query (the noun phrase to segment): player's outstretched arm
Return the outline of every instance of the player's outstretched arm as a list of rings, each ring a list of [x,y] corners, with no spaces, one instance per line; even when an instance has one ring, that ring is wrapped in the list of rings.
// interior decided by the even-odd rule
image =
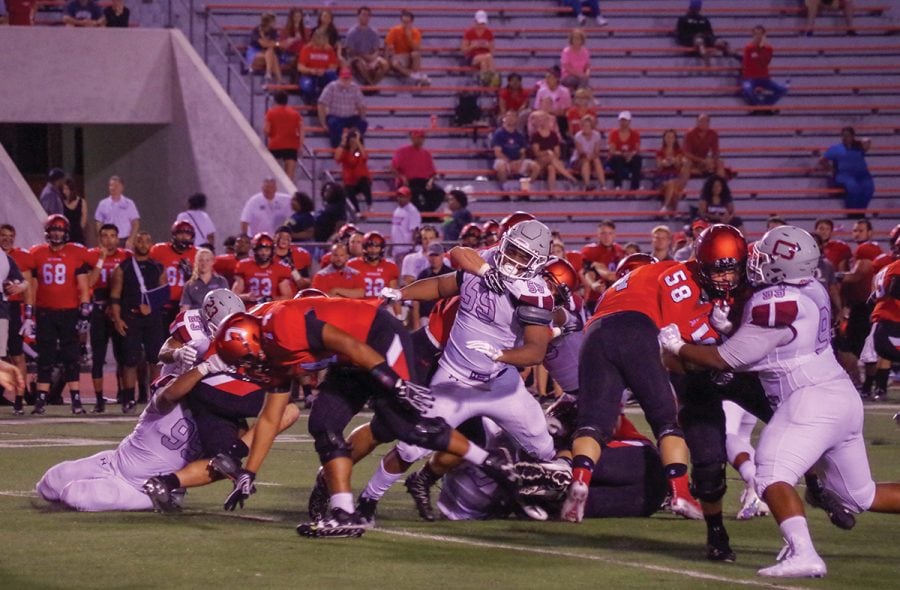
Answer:
[[[459,287],[456,277],[456,273],[449,273],[444,275],[419,280],[398,290],[389,288],[382,289],[382,297],[390,301],[406,300],[417,301],[430,301],[453,296],[459,294]]]
[[[253,437],[248,458],[245,465],[245,469],[255,474],[259,471],[280,429],[285,410],[290,400],[289,392],[267,392],[263,407],[253,429]]]

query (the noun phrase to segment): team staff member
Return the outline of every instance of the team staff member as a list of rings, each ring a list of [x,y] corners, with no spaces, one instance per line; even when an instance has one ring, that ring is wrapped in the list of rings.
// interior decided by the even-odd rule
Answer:
[[[342,243],[337,243],[332,246],[329,256],[329,264],[316,273],[312,282],[312,288],[320,290],[330,297],[361,298],[365,296],[365,284],[363,275],[358,271],[348,266],[349,251],[348,247]]]
[[[128,251],[118,247],[118,228],[113,224],[103,224],[99,231],[99,247],[88,250],[93,266],[88,277],[89,286],[92,290],[92,305],[90,339],[92,355],[92,379],[96,401],[92,413],[103,413],[105,409],[105,400],[103,392],[103,370],[109,342],[112,341],[114,356],[118,365],[122,361],[122,341],[113,324],[109,304],[111,276],[120,263],[128,259]]]
[[[164,339],[161,310],[153,308],[142,299],[142,291],[167,285],[167,281],[162,265],[149,257],[152,241],[150,234],[141,230],[134,239],[134,255],[116,268],[111,278],[110,297],[113,322],[116,330],[124,339],[122,360],[124,367],[122,377],[123,401],[123,413],[131,413],[136,408],[135,389],[137,378],[137,368],[143,352],[150,367],[151,381],[155,379],[159,371],[157,364],[159,351]]]
[[[79,381],[79,348],[78,333],[89,327],[90,307],[87,271],[90,267],[90,260],[86,249],[81,245],[68,243],[69,233],[69,222],[62,214],[49,216],[45,224],[45,236],[47,243],[34,246],[31,251],[34,267],[34,296],[30,289],[27,293],[23,329],[27,333],[31,333],[36,319],[37,367],[37,389],[38,397],[32,414],[43,414],[50,386],[51,372],[54,365],[60,362],[64,367],[64,378],[69,386],[73,414],[85,413],[80,400]]]
[[[191,278],[193,265],[196,254],[194,243],[195,234],[193,226],[188,221],[178,221],[173,224],[171,230],[171,241],[167,243],[160,242],[151,248],[149,254],[150,258],[161,264],[170,289],[170,302],[165,308],[161,316],[163,330],[167,329],[179,311],[181,299],[185,282]]]
[[[19,371],[23,375],[27,374],[23,345],[22,330],[22,324],[23,304],[25,299],[24,292],[16,294],[7,293],[10,314],[9,321],[9,331],[7,341],[7,351],[8,359]],[[13,259],[23,276],[23,284],[31,289],[33,261],[29,252],[15,246],[16,229],[11,224],[1,224],[0,229],[0,249]],[[17,416],[24,414],[24,392],[20,391],[15,394],[14,412]]]

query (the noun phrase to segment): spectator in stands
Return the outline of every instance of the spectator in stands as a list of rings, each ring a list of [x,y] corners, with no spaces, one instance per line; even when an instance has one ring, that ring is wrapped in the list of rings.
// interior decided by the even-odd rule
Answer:
[[[765,27],[757,24],[752,31],[753,38],[744,49],[742,68],[742,94],[748,105],[755,106],[763,105],[770,106],[775,104],[789,91],[789,81],[783,85],[774,81],[771,77],[769,71],[769,65],[773,56],[773,47],[767,43]],[[775,114],[774,110],[751,110],[749,114]]]
[[[815,20],[820,10],[837,11],[842,9],[847,29],[845,33],[849,36],[854,36],[857,34],[853,26],[854,0],[805,0],[805,5],[807,13],[806,32],[806,36],[812,36],[815,28]]]
[[[341,243],[337,243],[331,246],[329,263],[326,267],[319,270],[314,276],[312,282],[312,288],[320,290],[330,297],[339,297],[359,299],[363,298],[365,291],[364,275],[346,264],[349,258],[349,254],[347,246]]]
[[[66,5],[63,12],[63,22],[66,26],[85,27],[102,27],[105,23],[103,11],[94,0],[71,0]]]
[[[517,130],[518,118],[514,111],[507,111],[503,117],[502,126],[493,133],[491,143],[494,154],[494,162],[493,167],[502,191],[503,185],[512,175],[517,175],[531,177],[533,170],[534,162],[526,157],[529,146],[527,138]]]
[[[185,283],[180,302],[180,310],[199,309],[207,293],[215,289],[227,289],[231,286],[223,276],[215,272],[213,268],[215,260],[214,254],[209,248],[199,247],[196,252],[191,278]]]
[[[302,48],[298,62],[297,69],[300,74],[299,89],[302,97],[307,104],[311,104],[317,101],[319,95],[326,86],[337,79],[338,73],[339,59],[334,49],[328,44],[326,33],[318,28],[313,34],[310,42]]]
[[[584,14],[582,4],[587,4],[591,15],[595,18],[597,25],[602,27],[608,24],[608,20],[601,16],[599,0],[561,0],[562,4],[571,8],[576,19],[579,25],[584,25],[587,19]]]
[[[333,49],[339,60],[343,61],[342,47],[339,33],[334,23],[334,17],[333,12],[329,9],[322,9],[319,13],[316,27],[314,33],[319,32],[324,32],[328,45]]]
[[[125,5],[124,0],[112,0],[111,5],[104,8],[103,13],[106,27],[111,28],[128,28],[130,24],[130,10]]]
[[[34,18],[38,5],[36,0],[6,0],[5,7],[7,12],[5,22],[0,16],[0,22],[13,26],[34,26]]]
[[[586,88],[580,88],[574,92],[574,104],[566,112],[568,130],[569,134],[573,137],[581,130],[581,122],[584,116],[589,115],[593,117],[595,122],[598,112],[593,100],[593,96],[590,90]]]
[[[707,220],[716,223],[723,223],[730,224],[734,215],[734,204],[730,189],[725,178],[714,174],[706,180],[701,190],[698,206],[698,215]]]
[[[467,64],[477,69],[480,74],[479,79],[481,86],[499,86],[499,78],[495,70],[493,58],[494,46],[494,36],[491,30],[487,27],[488,16],[485,10],[478,10],[474,15],[475,25],[465,31],[461,43],[461,49]]]
[[[403,259],[401,270],[401,278],[400,285],[404,286],[415,281],[421,272],[425,270],[429,264],[427,253],[429,245],[439,241],[439,236],[438,231],[434,226],[426,224],[419,227],[415,232],[415,236],[414,240],[417,244],[416,248],[408,253]]]
[[[449,191],[446,200],[447,206],[450,214],[445,219],[442,225],[443,240],[447,242],[454,242],[458,240],[463,227],[472,222],[473,218],[471,212],[467,210],[468,200],[468,196],[464,191],[457,189]]]
[[[841,271],[845,272],[849,270],[849,264],[853,255],[852,251],[846,242],[838,239],[832,239],[834,228],[834,223],[831,219],[821,218],[816,220],[814,227],[814,233],[822,240],[822,251],[827,259],[830,261],[836,271]]]
[[[710,128],[710,118],[708,114],[700,113],[697,118],[695,127],[688,131],[685,137],[683,154],[684,158],[684,165],[681,172],[681,182],[682,188],[686,186],[691,177],[706,177],[713,174],[724,177],[728,174],[723,160],[720,157],[718,133]]]
[[[360,86],[353,80],[351,70],[347,67],[342,67],[338,79],[328,84],[321,93],[317,106],[318,117],[321,125],[328,130],[331,147],[336,148],[341,144],[344,130],[349,128],[357,131],[359,136],[364,136],[368,126],[365,116],[365,107]]]
[[[314,232],[315,218],[313,214],[315,207],[313,200],[309,195],[303,192],[295,192],[291,201],[292,214],[284,223],[289,229],[293,242],[308,240],[312,240]]]
[[[675,214],[677,206],[683,194],[684,185],[681,180],[682,170],[684,166],[684,157],[678,139],[677,134],[672,128],[663,133],[661,146],[656,155],[657,167],[656,178],[660,188],[660,193],[664,203],[659,213],[666,215]]]
[[[338,228],[346,219],[346,198],[342,187],[336,183],[330,182],[322,186],[321,195],[324,206],[322,210],[318,211],[315,216],[314,239],[318,242],[325,242],[331,239]]]
[[[786,219],[778,216],[773,215],[768,217],[766,221],[766,231],[782,226],[787,225]]]
[[[575,149],[572,160],[573,168],[580,171],[585,191],[593,191],[595,187],[591,183],[592,173],[599,183],[599,189],[604,191],[606,180],[601,156],[602,138],[599,132],[595,130],[595,120],[592,115],[586,114],[582,118],[578,131],[575,135],[574,141]]]
[[[289,178],[293,179],[296,169],[300,149],[304,142],[303,120],[298,110],[288,106],[288,95],[283,91],[276,91],[273,96],[275,105],[266,112],[265,117],[263,131],[267,138],[267,147],[273,156],[284,169]]]
[[[529,113],[526,127],[526,131],[529,138],[537,131],[539,121],[545,117],[550,121],[550,126],[554,134],[558,136],[561,142],[564,140],[563,136],[559,129],[557,117],[553,113],[553,103],[552,98],[548,96],[541,97],[540,106]]]
[[[527,89],[523,88],[521,75],[517,73],[510,73],[507,78],[507,85],[499,91],[498,95],[499,109],[499,113],[504,114],[511,111],[515,113],[517,117],[517,127],[520,131],[526,129],[526,123],[529,111],[529,94]]]
[[[69,222],[70,226],[69,233],[69,241],[84,245],[86,244],[85,233],[87,226],[87,206],[86,201],[83,197],[79,195],[74,180],[70,178],[66,178],[63,187],[64,206],[63,213]]]
[[[365,213],[361,208],[357,196],[361,193],[365,199],[366,211],[370,210],[372,206],[372,183],[371,174],[367,164],[368,160],[368,155],[359,133],[356,129],[343,128],[341,143],[334,152],[334,159],[342,166],[342,180],[347,199],[359,216]]]
[[[110,177],[108,184],[109,195],[100,201],[96,209],[94,217],[98,234],[102,226],[107,223],[116,224],[118,231],[120,246],[130,250],[133,246],[133,240],[139,231],[140,221],[140,215],[134,202],[123,194],[124,184],[120,176],[115,175]]]
[[[59,214],[63,214],[63,203],[64,201],[63,188],[65,186],[66,174],[61,168],[53,168],[48,172],[47,183],[44,187],[39,197],[40,203],[44,210],[48,215]]]
[[[616,189],[620,189],[627,178],[630,182],[630,189],[634,191],[639,189],[642,178],[642,157],[640,153],[640,133],[631,128],[632,114],[628,111],[621,111],[618,117],[618,127],[609,133],[609,164],[613,173],[613,184]]]
[[[558,134],[553,131],[551,123],[552,117],[545,115],[536,119],[536,129],[529,139],[534,160],[536,165],[533,167],[531,180],[536,180],[541,174],[546,174],[547,188],[551,193],[556,190],[556,181],[557,175],[561,175],[571,182],[576,183],[576,179],[567,169],[561,158],[561,142]],[[556,195],[550,194],[549,198],[553,199]]]
[[[573,91],[579,88],[588,88],[590,84],[590,53],[586,46],[586,35],[582,29],[577,28],[570,32],[568,46],[562,50],[560,63],[561,73],[561,84]]]
[[[284,64],[295,70],[298,59],[303,46],[310,39],[310,33],[306,27],[304,19],[304,13],[301,7],[292,7],[288,12],[285,25],[280,31],[278,39],[282,53]]]
[[[262,183],[261,192],[255,194],[248,199],[244,206],[240,216],[240,233],[252,236],[262,232],[273,235],[275,231],[291,215],[291,196],[285,193],[277,192],[277,185],[274,178],[265,178]]]
[[[854,128],[849,126],[843,128],[841,132],[841,142],[830,147],[823,155],[819,162],[820,168],[831,169],[833,184],[845,190],[845,207],[849,209],[866,209],[874,195],[875,188],[873,178],[868,169],[865,157],[866,152],[871,148],[871,142],[867,137],[857,141]],[[853,214],[862,218],[864,214]]]
[[[410,133],[411,144],[400,148],[395,151],[391,163],[391,171],[400,186],[406,186],[410,188],[415,206],[421,211],[435,211],[444,201],[444,190],[436,184],[437,173],[431,153],[424,148],[425,134],[424,130],[415,130]]]
[[[215,246],[215,236],[216,230],[215,225],[206,211],[207,201],[207,196],[203,193],[196,193],[189,196],[187,200],[187,209],[179,213],[176,218],[176,221],[186,221],[193,227],[197,241],[201,247],[205,247],[214,250]]]
[[[564,137],[568,136],[568,128],[566,116],[566,112],[572,105],[571,93],[568,88],[560,84],[560,70],[558,66],[552,66],[547,72],[543,81],[541,82],[535,96],[534,106],[535,110],[541,108],[542,101],[545,97],[549,97],[552,101],[550,111],[553,116],[556,117],[558,126],[561,132]]]
[[[396,263],[402,264],[402,258],[413,249],[414,238],[416,229],[421,225],[422,219],[419,210],[411,203],[412,193],[408,186],[400,186],[396,192],[397,205],[392,214],[392,228],[391,233],[392,253]]]
[[[658,225],[651,230],[651,249],[650,254],[655,257],[658,261],[672,260],[671,250],[672,244],[672,233],[670,228],[665,225]]]
[[[265,12],[261,15],[259,24],[251,31],[246,54],[246,61],[247,67],[254,71],[265,68],[265,84],[273,83],[280,84],[282,80],[279,54],[281,49],[277,30],[275,26],[276,18],[272,12]]]
[[[358,18],[358,23],[347,33],[344,44],[345,48],[345,56],[349,61],[350,66],[359,81],[363,84],[369,86],[378,85],[390,69],[390,63],[382,56],[380,39],[376,31],[369,26],[371,11],[369,7],[363,6],[357,10]]]
[[[454,272],[454,269],[449,266],[446,262],[445,255],[445,250],[442,244],[434,242],[427,247],[425,253],[426,263],[426,267],[417,275],[416,279],[421,280]],[[415,330],[428,324],[429,316],[437,301],[413,301],[412,312],[411,329]]]
[[[710,66],[710,58],[715,52],[719,52],[723,55],[728,55],[730,50],[728,42],[715,36],[712,26],[708,18],[701,14],[702,6],[702,0],[691,0],[686,14],[679,17],[676,26],[676,37],[678,44],[684,47],[693,47],[698,55],[702,58],[706,65]]]
[[[400,77],[410,79],[415,84],[429,85],[430,81],[421,71],[421,31],[413,26],[414,14],[408,10],[401,11],[400,23],[389,30],[385,40],[385,48],[392,68]]]
[[[673,253],[673,259],[680,262],[684,262],[688,260],[693,256],[694,244],[697,237],[711,224],[707,221],[699,218],[692,221],[690,225],[685,227],[685,233],[688,241],[684,244]]]

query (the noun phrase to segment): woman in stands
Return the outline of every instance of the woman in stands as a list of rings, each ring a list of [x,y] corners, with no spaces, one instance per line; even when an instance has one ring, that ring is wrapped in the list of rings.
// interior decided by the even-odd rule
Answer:
[[[334,23],[334,16],[331,10],[323,9],[319,14],[315,32],[321,31],[325,33],[328,43],[334,50],[339,59],[343,62],[342,47],[339,33]]]
[[[85,199],[78,195],[74,180],[70,178],[66,178],[62,190],[64,199],[63,206],[63,213],[70,224],[69,237],[69,241],[75,243],[85,245],[85,229],[87,226],[87,207]]]
[[[533,167],[532,180],[536,180],[540,175],[546,173],[548,191],[556,191],[556,175],[561,175],[574,184],[577,180],[567,169],[561,158],[561,142],[558,133],[554,131],[552,124],[554,117],[546,113],[542,113],[535,122],[536,130],[529,138],[532,148],[532,152],[537,166]],[[556,198],[551,193],[550,198]]]
[[[266,11],[261,16],[259,25],[252,30],[246,56],[247,67],[254,71],[265,67],[265,83],[281,83],[281,71],[279,59],[281,48],[278,39],[278,33],[275,27],[275,14]]]
[[[702,188],[698,205],[698,216],[714,223],[731,224],[734,217],[734,204],[730,189],[724,177],[713,175],[707,179]]]
[[[563,49],[561,56],[561,83],[572,90],[579,88],[586,88],[590,86],[590,53],[585,45],[586,37],[583,29],[574,29],[569,36],[569,45]]]
[[[568,126],[570,136],[574,138],[581,129],[581,122],[584,116],[590,115],[596,120],[598,112],[593,97],[592,92],[586,88],[579,88],[574,94],[574,104],[566,111],[566,115]]]
[[[663,205],[660,211],[660,215],[670,215],[675,213],[678,203],[682,196],[684,187],[680,179],[684,160],[677,134],[672,128],[663,133],[661,149],[656,153],[657,167],[657,179],[663,201]]]
[[[296,62],[303,45],[308,41],[310,35],[305,25],[303,10],[297,6],[289,10],[285,25],[281,30],[279,36],[279,42],[285,58],[285,62],[292,70],[296,69]]]
[[[342,165],[342,179],[347,199],[358,215],[365,219],[365,212],[361,210],[357,195],[362,194],[365,200],[366,210],[370,210],[372,205],[371,174],[367,164],[368,156],[358,130],[354,128],[344,128],[342,142],[337,148],[334,154],[334,160]]]

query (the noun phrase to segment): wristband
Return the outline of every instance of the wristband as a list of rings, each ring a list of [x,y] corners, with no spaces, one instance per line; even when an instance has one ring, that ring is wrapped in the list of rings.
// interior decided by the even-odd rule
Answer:
[[[25,304],[24,307],[24,318],[27,320],[33,319],[33,305],[29,304]]]
[[[399,375],[388,365],[386,361],[384,361],[377,365],[370,370],[370,374],[386,388],[392,390],[396,388],[398,383],[402,381]]]
[[[101,258],[99,258],[95,266],[98,269],[102,269],[104,264],[105,259]]]
[[[210,367],[208,362],[201,362],[193,368],[198,371],[201,376],[205,377],[210,371]]]
[[[486,261],[479,269],[476,274],[483,277],[491,268],[491,267]]]

